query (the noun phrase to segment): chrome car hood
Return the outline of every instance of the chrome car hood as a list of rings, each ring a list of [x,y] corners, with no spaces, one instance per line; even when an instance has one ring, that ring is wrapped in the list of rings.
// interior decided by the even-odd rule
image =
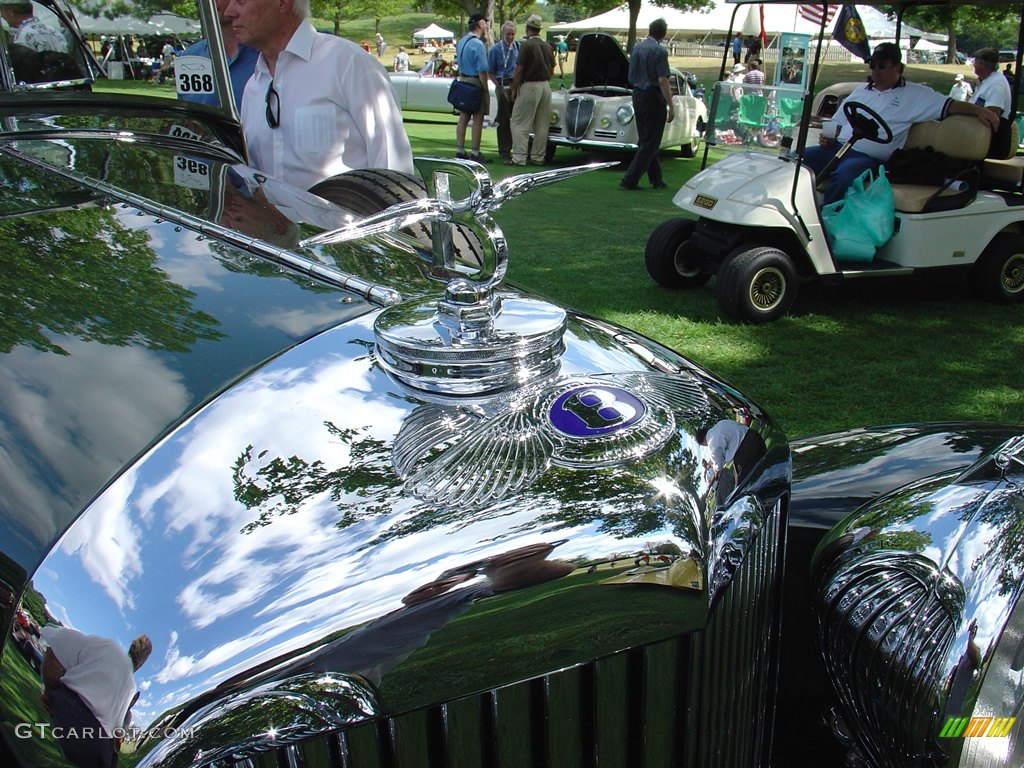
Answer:
[[[26,590],[53,620],[121,642],[145,631],[156,649],[136,678],[143,693],[133,710],[136,725],[163,729],[132,745],[147,765],[187,765],[260,752],[276,739],[297,738],[499,687],[628,648],[715,628],[709,638],[747,633],[762,654],[774,640],[774,620],[765,608],[776,582],[790,471],[786,440],[759,408],[703,369],[647,340],[600,321],[563,311],[504,287],[504,239],[490,215],[504,200],[566,175],[566,168],[490,183],[481,165],[455,163],[477,187],[466,199],[450,200],[443,160],[421,166],[435,199],[404,204],[362,221],[295,190],[286,202],[328,218],[287,233],[289,249],[208,222],[229,191],[276,195],[272,184],[224,161],[208,161],[206,174],[218,183],[191,187],[173,182],[180,153],[142,141],[131,170],[115,148],[94,153],[90,135],[62,142],[26,139],[0,153],[5,225],[26,244],[21,260],[45,251],[82,278],[82,318],[39,316],[3,355],[5,442],[4,578],[11,596]],[[409,221],[475,221],[495,254],[491,274],[474,280],[445,257],[431,264],[388,232]],[[4,702],[3,720],[46,719],[34,689]],[[42,739],[9,743],[24,764],[41,763],[56,747]],[[120,174],[152,174],[153,199],[120,188]],[[39,393],[64,406],[36,424],[32,403]],[[758,698],[771,676],[766,662],[739,696]],[[715,664],[720,649],[710,642],[697,664]],[[402,295],[371,280],[376,275],[404,284]],[[102,439],[119,424],[132,426],[121,440]],[[89,281],[110,266],[122,267],[101,285]],[[122,392],[112,412],[98,392]],[[25,281],[13,280],[3,291],[17,299]],[[444,296],[430,276],[448,281]]]
[[[574,69],[574,89],[610,86],[629,89],[628,75],[629,67],[628,59],[617,39],[605,33],[589,33],[580,36],[577,46]]]

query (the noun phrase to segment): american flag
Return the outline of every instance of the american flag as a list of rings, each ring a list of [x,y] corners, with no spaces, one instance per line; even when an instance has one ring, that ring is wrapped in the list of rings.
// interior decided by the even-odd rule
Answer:
[[[840,5],[836,4],[823,5],[807,4],[802,4],[798,6],[798,11],[801,16],[811,22],[820,25],[824,16],[826,24],[831,22]]]

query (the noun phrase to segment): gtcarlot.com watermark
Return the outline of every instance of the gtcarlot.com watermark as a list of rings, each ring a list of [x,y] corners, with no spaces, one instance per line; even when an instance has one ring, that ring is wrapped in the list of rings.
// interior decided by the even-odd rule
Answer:
[[[105,732],[98,727],[86,726],[77,727],[55,726],[50,723],[15,723],[14,735],[20,739],[28,739],[36,737],[62,739],[89,739],[105,737]],[[127,728],[115,728],[111,737],[125,741],[139,741],[150,738],[160,739],[189,738],[192,734],[192,729],[169,727],[161,727],[146,729],[129,727]]]

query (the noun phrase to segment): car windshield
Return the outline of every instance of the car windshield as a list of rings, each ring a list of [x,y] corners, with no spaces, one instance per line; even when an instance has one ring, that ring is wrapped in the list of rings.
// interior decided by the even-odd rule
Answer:
[[[804,91],[792,87],[760,85],[723,81],[714,84],[710,100],[707,144],[726,150],[753,150],[788,154],[795,146],[804,103]]]

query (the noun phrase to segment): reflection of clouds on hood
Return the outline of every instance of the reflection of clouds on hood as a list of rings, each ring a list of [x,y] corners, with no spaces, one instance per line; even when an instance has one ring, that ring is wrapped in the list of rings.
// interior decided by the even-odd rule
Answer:
[[[209,246],[209,241],[197,241],[194,235],[190,237],[184,236],[178,239],[175,246],[179,251],[161,258],[160,266],[169,276],[172,281],[190,290],[223,291],[224,267],[213,255]],[[157,238],[153,238],[153,247],[158,248]],[[170,253],[164,249],[165,254]]]
[[[317,498],[305,499],[299,512],[243,535],[240,530],[258,514],[235,501],[231,467],[248,444],[258,452],[266,450],[267,461],[275,457],[296,455],[321,461],[331,468],[345,465],[351,449],[329,433],[323,423],[326,418],[361,429],[373,420],[374,432],[386,440],[398,427],[403,411],[383,403],[368,410],[364,393],[370,389],[365,365],[331,357],[308,368],[276,368],[253,377],[209,406],[165,447],[180,450],[173,470],[154,486],[140,490],[138,504],[145,517],[161,517],[169,535],[187,533],[185,568],[200,574],[179,588],[178,604],[195,629],[203,628],[235,612],[257,605],[273,587],[316,564],[336,560],[344,551],[322,552],[324,531],[332,531],[338,515],[335,503],[319,504]],[[310,403],[320,404],[318,408],[297,406]]]
[[[70,355],[60,356],[19,347],[9,353],[10,364],[0,371],[0,402],[7,419],[0,428],[0,487],[4,488],[4,506],[22,511],[20,517],[42,541],[49,541],[78,509],[65,507],[68,497],[45,496],[45,489],[58,488],[61,494],[74,487],[91,495],[185,408],[189,399],[179,376],[170,372],[154,353],[139,348],[96,345],[67,336],[55,339]],[[32,457],[32,463],[21,461],[13,457]]]
[[[254,326],[276,329],[293,338],[299,338],[307,334],[311,329],[323,327],[337,318],[337,310],[328,304],[311,303],[308,308],[301,310],[276,311],[261,307],[258,314],[254,314],[252,320]]]
[[[91,506],[88,514],[83,516],[69,531],[61,542],[61,549],[69,555],[78,554],[84,569],[89,576],[100,585],[120,610],[135,608],[135,600],[128,586],[129,581],[143,572],[140,551],[141,530],[131,522],[128,512],[129,498],[134,487],[134,471],[130,471],[116,482]]]

